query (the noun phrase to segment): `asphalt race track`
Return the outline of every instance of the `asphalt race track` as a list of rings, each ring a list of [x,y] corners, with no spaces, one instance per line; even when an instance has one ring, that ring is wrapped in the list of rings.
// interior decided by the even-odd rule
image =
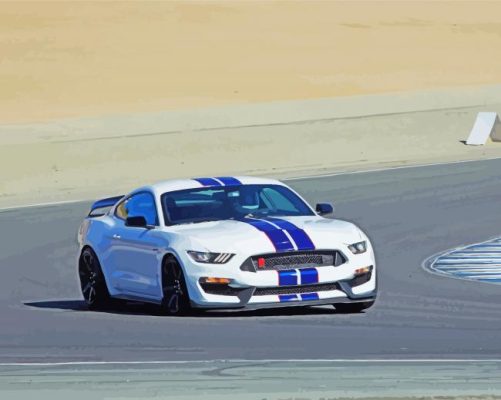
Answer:
[[[501,359],[501,285],[453,279],[432,274],[422,268],[423,261],[434,254],[463,244],[476,243],[501,235],[501,160],[486,161],[393,170],[290,181],[291,185],[312,201],[333,201],[336,206],[336,217],[354,221],[366,231],[373,241],[378,259],[380,296],[374,308],[360,315],[336,314],[332,307],[307,308],[231,313],[211,313],[188,317],[167,317],[158,315],[154,308],[137,304],[111,312],[91,312],[86,310],[79,292],[75,263],[77,228],[89,205],[83,203],[0,211],[0,363],[31,362],[249,359]]]

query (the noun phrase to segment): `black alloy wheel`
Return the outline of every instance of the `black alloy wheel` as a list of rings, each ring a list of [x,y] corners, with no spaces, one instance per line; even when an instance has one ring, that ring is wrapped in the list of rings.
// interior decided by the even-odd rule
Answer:
[[[177,261],[173,256],[169,256],[164,259],[162,266],[162,285],[163,295],[162,308],[165,313],[169,315],[187,315],[191,310],[189,296],[183,272],[181,267]]]
[[[110,297],[98,258],[92,249],[87,247],[83,250],[79,260],[79,275],[82,294],[89,309],[102,309],[108,307],[110,304]]]

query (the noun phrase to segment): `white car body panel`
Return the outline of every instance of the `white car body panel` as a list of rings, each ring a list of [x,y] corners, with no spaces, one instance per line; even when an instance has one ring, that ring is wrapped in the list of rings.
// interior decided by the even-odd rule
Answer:
[[[192,306],[204,308],[232,308],[301,305],[374,300],[376,295],[376,263],[372,246],[366,235],[352,223],[323,217],[316,214],[310,216],[280,217],[285,222],[293,225],[310,239],[316,250],[336,250],[344,256],[345,262],[338,266],[326,266],[292,269],[286,271],[266,270],[253,272],[241,270],[242,264],[251,256],[277,253],[276,246],[265,233],[248,223],[237,220],[224,220],[167,226],[164,221],[160,198],[166,192],[203,187],[198,181],[187,179],[162,182],[155,185],[143,187],[132,192],[128,196],[141,192],[149,192],[154,198],[159,219],[158,225],[151,229],[124,226],[124,221],[115,216],[116,203],[105,215],[86,218],[80,227],[79,236],[80,253],[85,246],[90,246],[98,256],[110,295],[114,297],[160,303],[163,297],[162,288],[161,265],[166,254],[173,254],[182,266]],[[206,293],[198,281],[203,277],[231,278],[230,287],[236,289],[281,288],[281,278],[293,283],[291,291],[304,285],[317,285],[341,282],[343,287],[302,293],[278,294],[253,295],[243,299],[237,296]],[[194,251],[235,254],[226,264],[204,264],[195,262],[188,254],[188,250]],[[351,288],[344,282],[352,280],[357,269],[371,266],[372,270],[369,281]],[[277,180],[247,177],[235,177],[242,185],[253,184],[266,184],[287,186]],[[347,246],[362,241],[367,241],[367,251],[361,254],[353,254]],[[293,237],[294,231],[271,227],[283,231],[294,247],[289,254],[303,250]]]

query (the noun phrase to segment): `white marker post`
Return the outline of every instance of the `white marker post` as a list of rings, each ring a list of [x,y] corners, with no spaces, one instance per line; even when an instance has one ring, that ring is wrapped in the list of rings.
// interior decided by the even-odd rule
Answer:
[[[499,126],[499,119],[496,112],[479,112],[472,130],[466,142],[467,145],[485,145],[485,144],[490,136],[493,141],[501,141],[501,130]]]

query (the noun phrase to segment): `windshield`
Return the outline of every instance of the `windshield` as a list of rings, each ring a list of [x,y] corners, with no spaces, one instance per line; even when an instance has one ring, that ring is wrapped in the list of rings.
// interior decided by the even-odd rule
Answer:
[[[230,219],[237,219],[257,217],[258,218],[270,216],[310,216],[314,214],[307,204],[289,189],[279,185],[240,185],[235,186],[202,188],[198,188],[164,193],[161,198],[165,222],[168,225]]]

